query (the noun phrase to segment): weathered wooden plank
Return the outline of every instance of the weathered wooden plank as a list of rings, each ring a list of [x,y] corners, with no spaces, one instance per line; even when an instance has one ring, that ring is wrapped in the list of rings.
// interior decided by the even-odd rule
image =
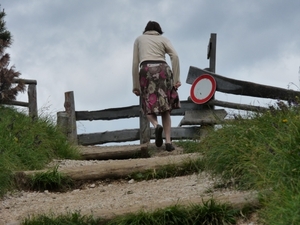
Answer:
[[[190,207],[192,205],[202,205],[206,202],[209,202],[212,198],[211,194],[209,195],[200,195],[200,193],[198,197],[192,198],[179,198],[175,200],[171,199],[166,199],[155,206],[151,205],[151,207],[145,203],[142,208],[141,205],[132,204],[132,206],[128,206],[117,210],[110,210],[109,208],[101,209],[100,207],[93,209],[93,216],[96,218],[103,218],[109,220],[116,218],[116,216],[119,216],[131,214],[135,214],[141,211],[141,209],[145,212],[153,213],[155,210],[164,208],[173,207],[173,205]],[[260,199],[258,194],[252,191],[247,192],[243,191],[244,192],[230,192],[230,194],[224,194],[223,192],[219,193],[214,193],[213,198],[216,202],[225,204],[230,206],[234,209],[238,211],[242,211],[245,207],[252,208],[259,208],[261,204],[259,200]],[[244,224],[255,224],[253,223],[241,223]]]
[[[80,147],[80,152],[83,159],[90,160],[99,160],[120,159],[126,159],[133,158],[138,155],[144,157],[149,157],[149,155],[147,154],[142,155],[142,150],[147,148],[147,144],[143,144],[145,145],[135,145],[115,146],[96,146]]]
[[[75,112],[75,103],[73,90],[69,92],[65,92],[65,101],[64,106],[69,118],[68,129],[68,138],[71,143],[76,144],[77,144],[77,130]]]
[[[24,83],[25,84],[32,84],[37,85],[37,81],[35,80],[27,79],[15,78],[14,80],[13,78],[13,83],[19,83],[20,81]]]
[[[140,107],[139,105],[136,105],[127,107],[111,108],[102,110],[92,111],[77,111],[75,112],[76,118],[77,121],[86,120],[92,121],[93,120],[112,120],[117,119],[128,118],[139,117],[140,115]],[[181,109],[176,109],[172,110],[171,115],[175,116],[178,115],[184,115],[186,109],[187,110],[201,109],[204,106],[198,105],[190,101],[184,100],[186,101],[181,101]]]
[[[29,115],[33,118],[37,118],[38,114],[37,103],[37,97],[36,88],[36,84],[29,84],[28,87],[28,101]]]
[[[248,111],[261,112],[268,110],[268,108],[259,106],[248,105],[244,104],[235,103],[227,102],[213,99],[208,102],[205,104],[210,105],[219,106],[227,108],[242,110]]]
[[[68,137],[68,132],[69,122],[69,118],[68,114],[64,111],[59,111],[61,112],[57,112],[57,126],[66,137]]]
[[[123,129],[125,130],[110,131],[94,133],[84,134],[80,134],[77,136],[78,140],[78,144],[86,146],[87,145],[92,145],[103,144],[113,142],[122,142],[135,141],[140,140],[140,130],[138,129]],[[171,129],[171,136],[173,140],[190,139],[197,138],[200,134],[199,127],[175,127]],[[153,128],[151,128],[150,137],[152,139],[156,138],[155,137]]]
[[[139,117],[140,110],[140,106],[136,105],[127,107],[111,108],[102,110],[92,111],[77,111],[75,112],[77,121],[82,120],[91,120],[89,121],[96,120],[111,120],[124,118]]]
[[[27,107],[29,106],[28,102],[24,102],[12,100],[11,101],[5,100],[1,100],[1,104],[9,105],[13,105],[18,106]]]
[[[210,71],[215,72],[216,68],[216,48],[217,38],[217,34],[215,33],[211,33],[210,39],[209,41],[208,50],[207,59],[209,59],[209,65]]]
[[[300,92],[292,90],[289,90],[281,88],[264,85],[259,84],[255,83],[227,78],[209,71],[201,69],[196,67],[190,66],[186,82],[189,84],[192,84],[196,78],[204,74],[208,74],[212,75],[215,79],[217,84],[216,91],[233,94],[248,96],[266,98],[274,99],[279,100],[293,100],[297,97],[300,97]]]
[[[163,167],[163,166],[172,164],[176,165],[180,165],[188,160],[195,160],[201,157],[199,154],[193,153],[195,154],[188,154],[172,155],[165,157],[158,157],[143,159],[133,159],[128,161],[122,160],[118,160],[111,164],[109,163],[105,163],[94,165],[90,165],[78,167],[70,167],[58,168],[59,172],[60,172],[68,176],[74,180],[99,180],[109,178],[119,178],[126,177],[132,173],[141,172],[149,169],[154,170]],[[34,171],[19,171],[14,174],[20,177],[24,177],[47,171],[48,170],[36,170]],[[145,164],[145,159],[147,161]]]
[[[81,134],[77,135],[78,140],[78,144],[83,145],[91,145],[102,144],[112,142],[123,142],[140,140],[139,129],[125,129],[123,130],[110,131],[102,132],[85,134]]]
[[[193,102],[189,100],[184,100],[186,101],[180,101],[181,105],[181,108],[179,109],[175,109],[171,111],[171,115],[174,116],[181,116],[185,115],[185,111],[188,110],[197,110],[202,109],[205,107],[202,105],[196,104]]]
[[[197,139],[198,138],[200,134],[200,130],[199,126],[194,126],[192,127],[172,127],[171,130],[171,139],[174,140],[195,139]],[[155,131],[156,130],[152,129],[151,136],[152,139],[155,139]],[[165,136],[163,133],[163,137],[165,138]]]
[[[217,100],[215,99],[211,99],[206,103],[202,105],[215,106],[222,106],[220,107],[235,109],[249,111],[262,112],[268,110],[269,110],[269,108],[258,106],[243,104],[229,102]],[[213,109],[213,107],[209,108],[212,109]],[[192,100],[189,100],[190,101],[192,102]],[[188,98],[190,99],[190,97]]]
[[[185,125],[211,125],[219,123],[224,120],[225,116],[226,118],[227,112],[223,109],[219,109],[217,110],[204,110],[190,111],[186,111],[186,113],[180,123],[180,126]]]

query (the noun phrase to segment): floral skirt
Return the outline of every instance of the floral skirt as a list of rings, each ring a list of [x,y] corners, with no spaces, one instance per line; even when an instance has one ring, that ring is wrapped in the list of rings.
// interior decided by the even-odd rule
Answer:
[[[167,63],[155,63],[148,62],[150,63],[143,63],[140,68],[139,75],[141,91],[141,97],[142,109],[144,114],[160,114],[166,111],[170,111],[174,108],[172,103],[174,102],[173,99],[179,96],[174,96],[173,88],[173,74],[170,68]]]

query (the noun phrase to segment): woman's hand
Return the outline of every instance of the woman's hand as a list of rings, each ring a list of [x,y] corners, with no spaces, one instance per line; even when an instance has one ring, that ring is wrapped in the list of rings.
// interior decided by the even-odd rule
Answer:
[[[140,96],[140,91],[138,90],[134,90],[133,92],[136,96]]]
[[[181,86],[181,82],[179,81],[174,85],[175,89],[177,89]]]

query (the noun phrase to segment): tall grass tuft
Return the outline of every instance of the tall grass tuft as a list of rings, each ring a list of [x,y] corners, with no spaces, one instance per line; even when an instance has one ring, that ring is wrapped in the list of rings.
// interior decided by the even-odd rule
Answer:
[[[263,223],[266,224],[278,225],[287,224],[295,225],[300,224],[300,195],[298,191],[296,192],[287,188],[282,188],[282,190],[278,190],[273,192],[268,198],[264,198],[263,202],[262,202],[265,207],[259,211],[259,215]]]
[[[262,207],[261,214],[265,224],[300,224],[299,208],[300,180],[300,121],[299,106],[288,106],[279,101],[277,106],[270,107],[270,110],[264,113],[257,113],[249,114],[247,118],[239,118],[228,124],[224,124],[222,128],[213,132],[200,144],[204,150],[204,161],[205,169],[210,171],[215,175],[220,177],[225,182],[235,184],[237,188],[246,189],[254,189],[260,192]]]
[[[62,191],[65,189],[71,188],[74,184],[72,179],[65,175],[60,173],[58,170],[58,165],[51,170],[44,172],[37,173],[31,176],[30,179],[30,189],[38,191],[50,190],[51,191]]]
[[[209,199],[211,200],[203,201],[203,204],[192,205],[185,207],[180,205],[176,205],[172,206],[162,209],[158,209],[153,212],[146,212],[142,211],[138,213],[134,214],[130,214],[123,216],[118,217],[107,223],[109,225],[136,225],[140,224],[149,225],[166,225],[170,224],[177,225],[188,225],[192,224],[213,225],[228,225],[236,223],[236,217],[239,212],[233,209],[226,204],[218,203],[213,199]]]
[[[0,189],[0,197],[8,190],[12,188],[12,181],[11,176],[13,171],[22,170],[30,170],[41,169],[54,158],[67,158],[78,159],[80,155],[78,150],[67,141],[65,136],[58,130],[51,117],[41,116],[38,119],[34,120],[23,112],[20,112],[13,108],[9,107],[0,106],[0,172],[1,176]]]
[[[92,216],[81,215],[81,213],[79,212],[72,212],[74,213],[69,213],[65,215],[40,215],[27,218],[21,223],[24,225],[99,225],[102,220],[101,219],[97,219]]]
[[[230,123],[224,124],[222,128],[210,134],[202,143],[202,148],[206,149],[204,154],[205,168],[216,174],[222,175],[222,178],[228,181],[233,179],[239,187],[246,188],[262,188],[278,186],[279,183],[284,183],[292,188],[294,184],[298,182],[295,178],[299,175],[300,157],[300,148],[299,144],[300,138],[300,123],[297,109],[292,108],[289,110],[285,109],[271,110],[263,114],[253,114],[245,119],[237,119]]]
[[[192,153],[199,152],[201,147],[200,141],[198,140],[188,140],[182,141],[180,140],[175,142],[177,146],[179,146],[183,148],[185,153]]]

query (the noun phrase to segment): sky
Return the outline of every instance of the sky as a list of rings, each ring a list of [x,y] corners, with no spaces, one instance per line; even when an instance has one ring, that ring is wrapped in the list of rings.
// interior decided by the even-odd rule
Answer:
[[[300,18],[300,1],[296,0],[209,0],[155,0],[149,1],[139,0],[0,0],[1,7],[6,13],[6,26],[13,36],[13,44],[7,51],[11,57],[11,62],[21,74],[20,78],[37,80],[38,113],[56,116],[57,111],[64,111],[64,92],[74,91],[76,111],[89,111],[137,105],[140,101],[132,92],[132,77],[131,72],[132,62],[133,42],[143,31],[149,20],[157,21],[161,26],[165,36],[171,41],[179,56],[180,62],[180,73],[182,84],[179,90],[179,95],[182,100],[189,98],[191,85],[185,83],[190,65],[204,69],[210,65],[207,59],[207,47],[211,32],[217,34],[216,73],[230,78],[278,87],[299,90],[300,42],[299,22]],[[137,118],[128,120],[110,121],[77,122],[78,133],[86,133],[135,128],[139,126]],[[256,99],[216,92],[216,99],[231,102],[264,106],[269,105],[269,100]],[[27,101],[27,94],[22,94],[16,99]],[[177,126],[180,119],[172,118],[172,126]]]

